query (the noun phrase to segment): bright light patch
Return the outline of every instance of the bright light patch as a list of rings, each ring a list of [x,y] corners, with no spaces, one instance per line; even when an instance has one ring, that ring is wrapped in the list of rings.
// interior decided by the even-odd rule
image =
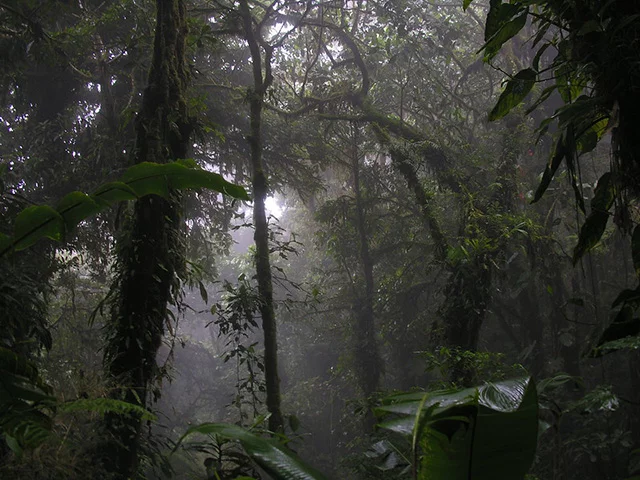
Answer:
[[[269,196],[265,200],[265,208],[267,215],[272,215],[276,217],[280,217],[283,211],[282,207],[274,197]]]

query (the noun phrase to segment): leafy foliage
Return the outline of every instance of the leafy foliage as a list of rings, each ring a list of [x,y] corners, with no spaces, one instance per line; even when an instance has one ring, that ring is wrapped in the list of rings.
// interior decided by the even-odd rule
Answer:
[[[47,438],[52,428],[52,423],[49,413],[55,410],[55,399],[52,395],[52,389],[42,380],[35,365],[24,357],[0,346],[0,431],[4,436],[8,446],[15,452],[19,454],[26,448],[35,448]]]
[[[504,90],[494,108],[489,115],[489,120],[497,120],[503,117],[523,101],[534,86],[537,74],[534,70],[529,68],[521,71],[508,81]]]
[[[248,196],[243,188],[228,182],[220,175],[197,168],[193,161],[182,160],[173,163],[159,164],[144,162],[129,168],[124,174],[121,181],[108,183],[98,188],[92,196],[79,192],[73,192],[62,198],[55,209],[48,206],[30,206],[19,213],[15,221],[13,237],[0,234],[0,256],[6,255],[12,249],[21,250],[29,247],[41,239],[48,238],[59,241],[63,238],[66,232],[72,229],[81,221],[120,201],[131,200],[153,194],[167,198],[171,189],[184,189],[205,188],[226,194],[238,199],[249,200]]]
[[[535,386],[529,377],[487,384],[481,387],[454,391],[419,392],[389,397],[382,406],[377,409],[379,413],[393,413],[400,417],[379,424],[383,428],[411,437],[414,455],[414,468],[418,469],[417,479],[522,479],[527,472],[535,456],[538,424],[537,413],[537,398]]]
[[[236,425],[208,423],[190,428],[179,440],[174,450],[178,448],[187,437],[195,434],[216,435],[223,438],[239,441],[249,456],[275,480],[324,480],[324,475],[304,463],[294,454],[285,447],[273,440],[264,438]]]
[[[62,402],[54,396],[54,390],[43,379],[34,363],[8,349],[0,347],[0,430],[7,444],[19,456],[26,450],[33,450],[47,440],[52,433],[55,417],[62,413],[89,412],[104,415],[109,413],[128,414],[135,414],[146,420],[153,421],[157,417],[142,407],[119,400],[104,398],[82,399],[66,402]]]
[[[96,398],[94,399],[80,399],[60,404],[58,410],[65,413],[84,412],[96,413],[102,415],[110,413],[136,415],[146,421],[153,421],[158,420],[156,416],[141,406],[119,400],[107,398]]]

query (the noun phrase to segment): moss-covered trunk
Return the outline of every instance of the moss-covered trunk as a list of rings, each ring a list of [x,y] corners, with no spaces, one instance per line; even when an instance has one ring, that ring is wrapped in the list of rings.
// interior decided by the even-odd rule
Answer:
[[[147,406],[150,388],[157,375],[156,357],[164,332],[168,306],[173,301],[183,258],[183,243],[181,239],[181,201],[175,193],[170,200],[155,196],[144,197],[135,203],[129,225],[118,240],[117,273],[105,354],[106,369],[111,386],[111,397]],[[184,97],[188,77],[184,62],[186,27],[186,9],[182,0],[157,0],[157,18],[152,65],[136,124],[137,138],[134,158],[136,163],[153,162],[162,163],[186,157],[189,143],[190,127]],[[137,416],[112,414],[106,417],[107,444],[102,453],[105,467],[118,478],[131,478],[137,471],[141,421]]]
[[[256,250],[255,259],[264,341],[264,358],[267,408],[270,415],[268,423],[270,430],[276,432],[283,430],[283,419],[281,408],[280,383],[278,373],[277,344],[277,333],[273,294],[272,274],[270,264],[269,231],[265,208],[265,202],[268,192],[268,184],[263,162],[262,115],[265,95],[272,81],[271,68],[272,49],[266,45],[262,46],[265,52],[264,67],[264,75],[259,32],[254,31],[253,19],[247,0],[240,0],[240,12],[243,22],[244,34],[250,49],[254,84],[249,93],[250,115],[250,133],[248,140],[251,149],[252,189],[254,203],[253,214],[255,230],[254,235]]]

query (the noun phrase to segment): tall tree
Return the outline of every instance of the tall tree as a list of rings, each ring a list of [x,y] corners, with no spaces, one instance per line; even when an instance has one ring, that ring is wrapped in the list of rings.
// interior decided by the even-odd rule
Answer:
[[[273,286],[270,259],[269,227],[264,204],[268,194],[268,183],[263,160],[262,117],[266,93],[273,81],[272,64],[273,46],[267,44],[263,41],[260,23],[257,28],[247,0],[240,0],[240,11],[244,36],[248,44],[251,56],[253,79],[253,84],[248,93],[250,112],[250,133],[248,139],[251,151],[252,185],[253,198],[254,238],[256,248],[255,259],[264,341],[264,356],[267,408],[270,415],[268,422],[270,431],[278,432],[283,430],[283,418],[281,410],[280,382],[278,374],[277,345],[277,329],[273,295]],[[262,54],[264,50],[264,60]]]
[[[351,162],[354,189],[355,223],[359,247],[359,256],[365,286],[363,295],[356,299],[355,309],[356,319],[356,362],[359,368],[357,372],[364,395],[368,397],[378,390],[381,373],[381,365],[375,333],[374,298],[375,293],[374,276],[374,261],[371,254],[366,225],[366,220],[365,200],[362,189],[361,172],[359,144],[360,144],[359,125],[352,123],[351,128],[352,133]]]
[[[149,400],[149,389],[157,374],[156,355],[161,342],[168,313],[168,306],[174,299],[177,277],[182,272],[183,248],[181,236],[181,200],[175,192],[170,199],[153,196],[144,197],[135,203],[128,228],[118,241],[117,273],[113,290],[114,294],[105,355],[106,368],[112,385],[111,396],[146,406]],[[183,0],[156,0],[156,26],[152,64],[136,125],[137,136],[134,159],[135,163],[150,162],[162,163],[187,157],[191,127],[184,96],[189,77],[185,63],[185,40],[187,32],[186,6]],[[119,478],[130,478],[137,471],[141,425],[141,420],[138,416],[110,414],[106,418],[106,428],[109,435],[107,446],[103,452],[105,466]]]

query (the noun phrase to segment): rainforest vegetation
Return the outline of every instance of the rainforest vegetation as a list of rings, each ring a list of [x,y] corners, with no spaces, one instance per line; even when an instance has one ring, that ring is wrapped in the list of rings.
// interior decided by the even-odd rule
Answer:
[[[354,479],[497,480],[640,479],[640,31],[640,3],[625,0],[0,0],[0,479]]]

